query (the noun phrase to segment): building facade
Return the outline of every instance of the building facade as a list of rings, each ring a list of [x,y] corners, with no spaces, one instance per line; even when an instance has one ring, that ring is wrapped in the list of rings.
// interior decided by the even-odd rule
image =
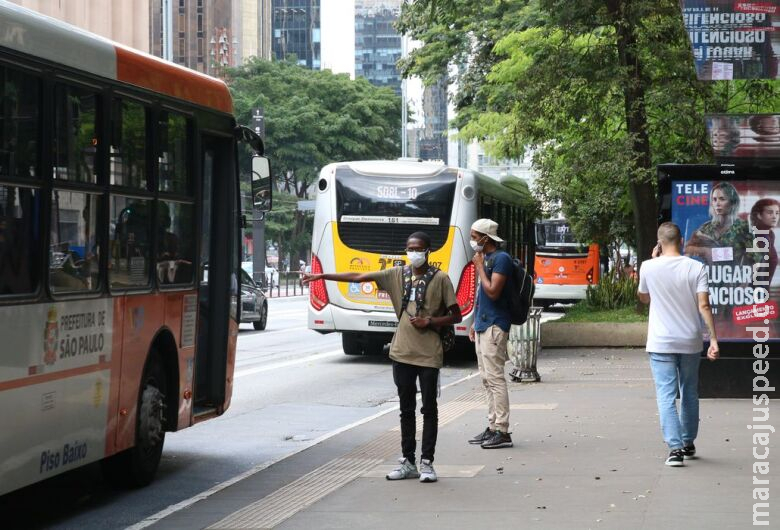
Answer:
[[[422,101],[424,124],[422,136],[419,140],[419,158],[426,160],[448,160],[448,101],[447,82],[446,78],[442,78],[438,83],[424,87]]]
[[[321,36],[320,13],[320,0],[273,0],[272,11],[272,43],[273,57],[277,60],[284,60],[294,56],[298,64],[310,69],[319,70],[321,66]]]
[[[400,14],[401,0],[355,0],[355,76],[365,78],[375,86],[392,88],[397,95],[401,96],[401,77],[396,65],[402,54],[402,37],[393,26]]]
[[[65,22],[138,50],[146,52],[150,52],[149,13],[150,0],[128,0],[116,1],[94,0],[70,0],[64,1],[42,0],[10,0],[13,3]]]

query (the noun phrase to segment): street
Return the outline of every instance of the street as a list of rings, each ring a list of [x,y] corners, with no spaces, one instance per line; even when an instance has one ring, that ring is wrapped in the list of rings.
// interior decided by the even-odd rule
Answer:
[[[251,473],[309,446],[318,439],[393,408],[397,399],[392,379],[390,360],[386,357],[353,357],[342,354],[340,334],[321,335],[306,328],[307,297],[269,299],[269,319],[266,331],[254,331],[251,324],[242,324],[238,344],[234,392],[231,406],[224,415],[177,433],[168,433],[161,464],[155,481],[147,487],[137,490],[115,490],[101,480],[99,466],[92,465],[10,494],[0,499],[5,529],[8,521],[16,521],[12,528],[42,527],[79,530],[138,527],[150,524],[156,514],[185,506],[194,498],[239,475]],[[457,360],[448,363],[441,372],[441,386],[454,382],[475,372],[477,363],[472,360]],[[42,498],[46,509],[41,509]]]

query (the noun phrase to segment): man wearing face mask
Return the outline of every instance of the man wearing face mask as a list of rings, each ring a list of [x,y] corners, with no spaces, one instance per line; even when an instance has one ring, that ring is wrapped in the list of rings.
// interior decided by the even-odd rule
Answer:
[[[399,466],[385,477],[389,480],[396,480],[419,477],[421,482],[435,482],[437,477],[432,465],[438,430],[438,411],[437,402],[439,371],[443,363],[443,350],[439,333],[439,328],[461,322],[462,318],[452,284],[447,274],[439,271],[434,274],[425,288],[422,306],[418,312],[416,300],[416,290],[420,288],[429,269],[428,259],[431,245],[430,237],[425,232],[415,232],[407,238],[406,253],[411,269],[411,287],[407,303],[404,308],[405,283],[403,266],[367,273],[302,274],[304,284],[321,279],[345,282],[375,282],[378,288],[387,292],[399,318],[399,323],[390,347],[390,357],[393,362],[393,376],[398,392],[400,404],[400,420],[403,458],[399,459]],[[415,464],[416,396],[418,378],[422,400],[423,427],[420,470]]]
[[[511,321],[508,281],[511,277],[513,265],[511,257],[506,252],[499,250],[498,245],[504,241],[497,236],[498,224],[490,219],[479,219],[472,224],[470,235],[472,248],[475,252],[473,259],[479,279],[474,323],[470,330],[470,339],[474,342],[482,381],[485,388],[488,405],[488,425],[485,430],[468,441],[472,444],[478,444],[485,449],[512,447],[513,443],[509,431],[509,396],[504,370],[505,365],[508,360],[507,345]]]

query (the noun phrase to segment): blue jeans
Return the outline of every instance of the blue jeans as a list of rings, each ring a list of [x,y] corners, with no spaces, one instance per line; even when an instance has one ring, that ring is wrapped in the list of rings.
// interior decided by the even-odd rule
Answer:
[[[701,354],[650,353],[650,362],[656,389],[657,402],[664,439],[671,450],[678,449],[693,443],[697,436],[699,420],[698,375]],[[678,414],[675,402],[679,390],[680,399],[680,413]]]

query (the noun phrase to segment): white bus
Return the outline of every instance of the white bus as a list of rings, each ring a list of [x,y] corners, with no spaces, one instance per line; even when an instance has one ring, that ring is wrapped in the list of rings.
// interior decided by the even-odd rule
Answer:
[[[468,330],[472,323],[476,282],[469,237],[471,224],[480,217],[492,218],[499,223],[499,235],[507,241],[505,248],[511,254],[520,258],[530,267],[533,262],[533,234],[534,202],[524,181],[509,175],[497,180],[463,169],[449,167],[441,163],[412,161],[355,161],[330,164],[323,168],[318,182],[312,244],[312,273],[365,272],[406,264],[405,245],[409,235],[417,230],[427,232],[433,241],[429,262],[450,275],[464,319],[455,328],[459,345],[468,345]],[[398,323],[387,293],[378,290],[375,283],[342,283],[319,280],[310,284],[309,328],[322,333],[341,332],[344,352],[350,355],[381,353]]]

